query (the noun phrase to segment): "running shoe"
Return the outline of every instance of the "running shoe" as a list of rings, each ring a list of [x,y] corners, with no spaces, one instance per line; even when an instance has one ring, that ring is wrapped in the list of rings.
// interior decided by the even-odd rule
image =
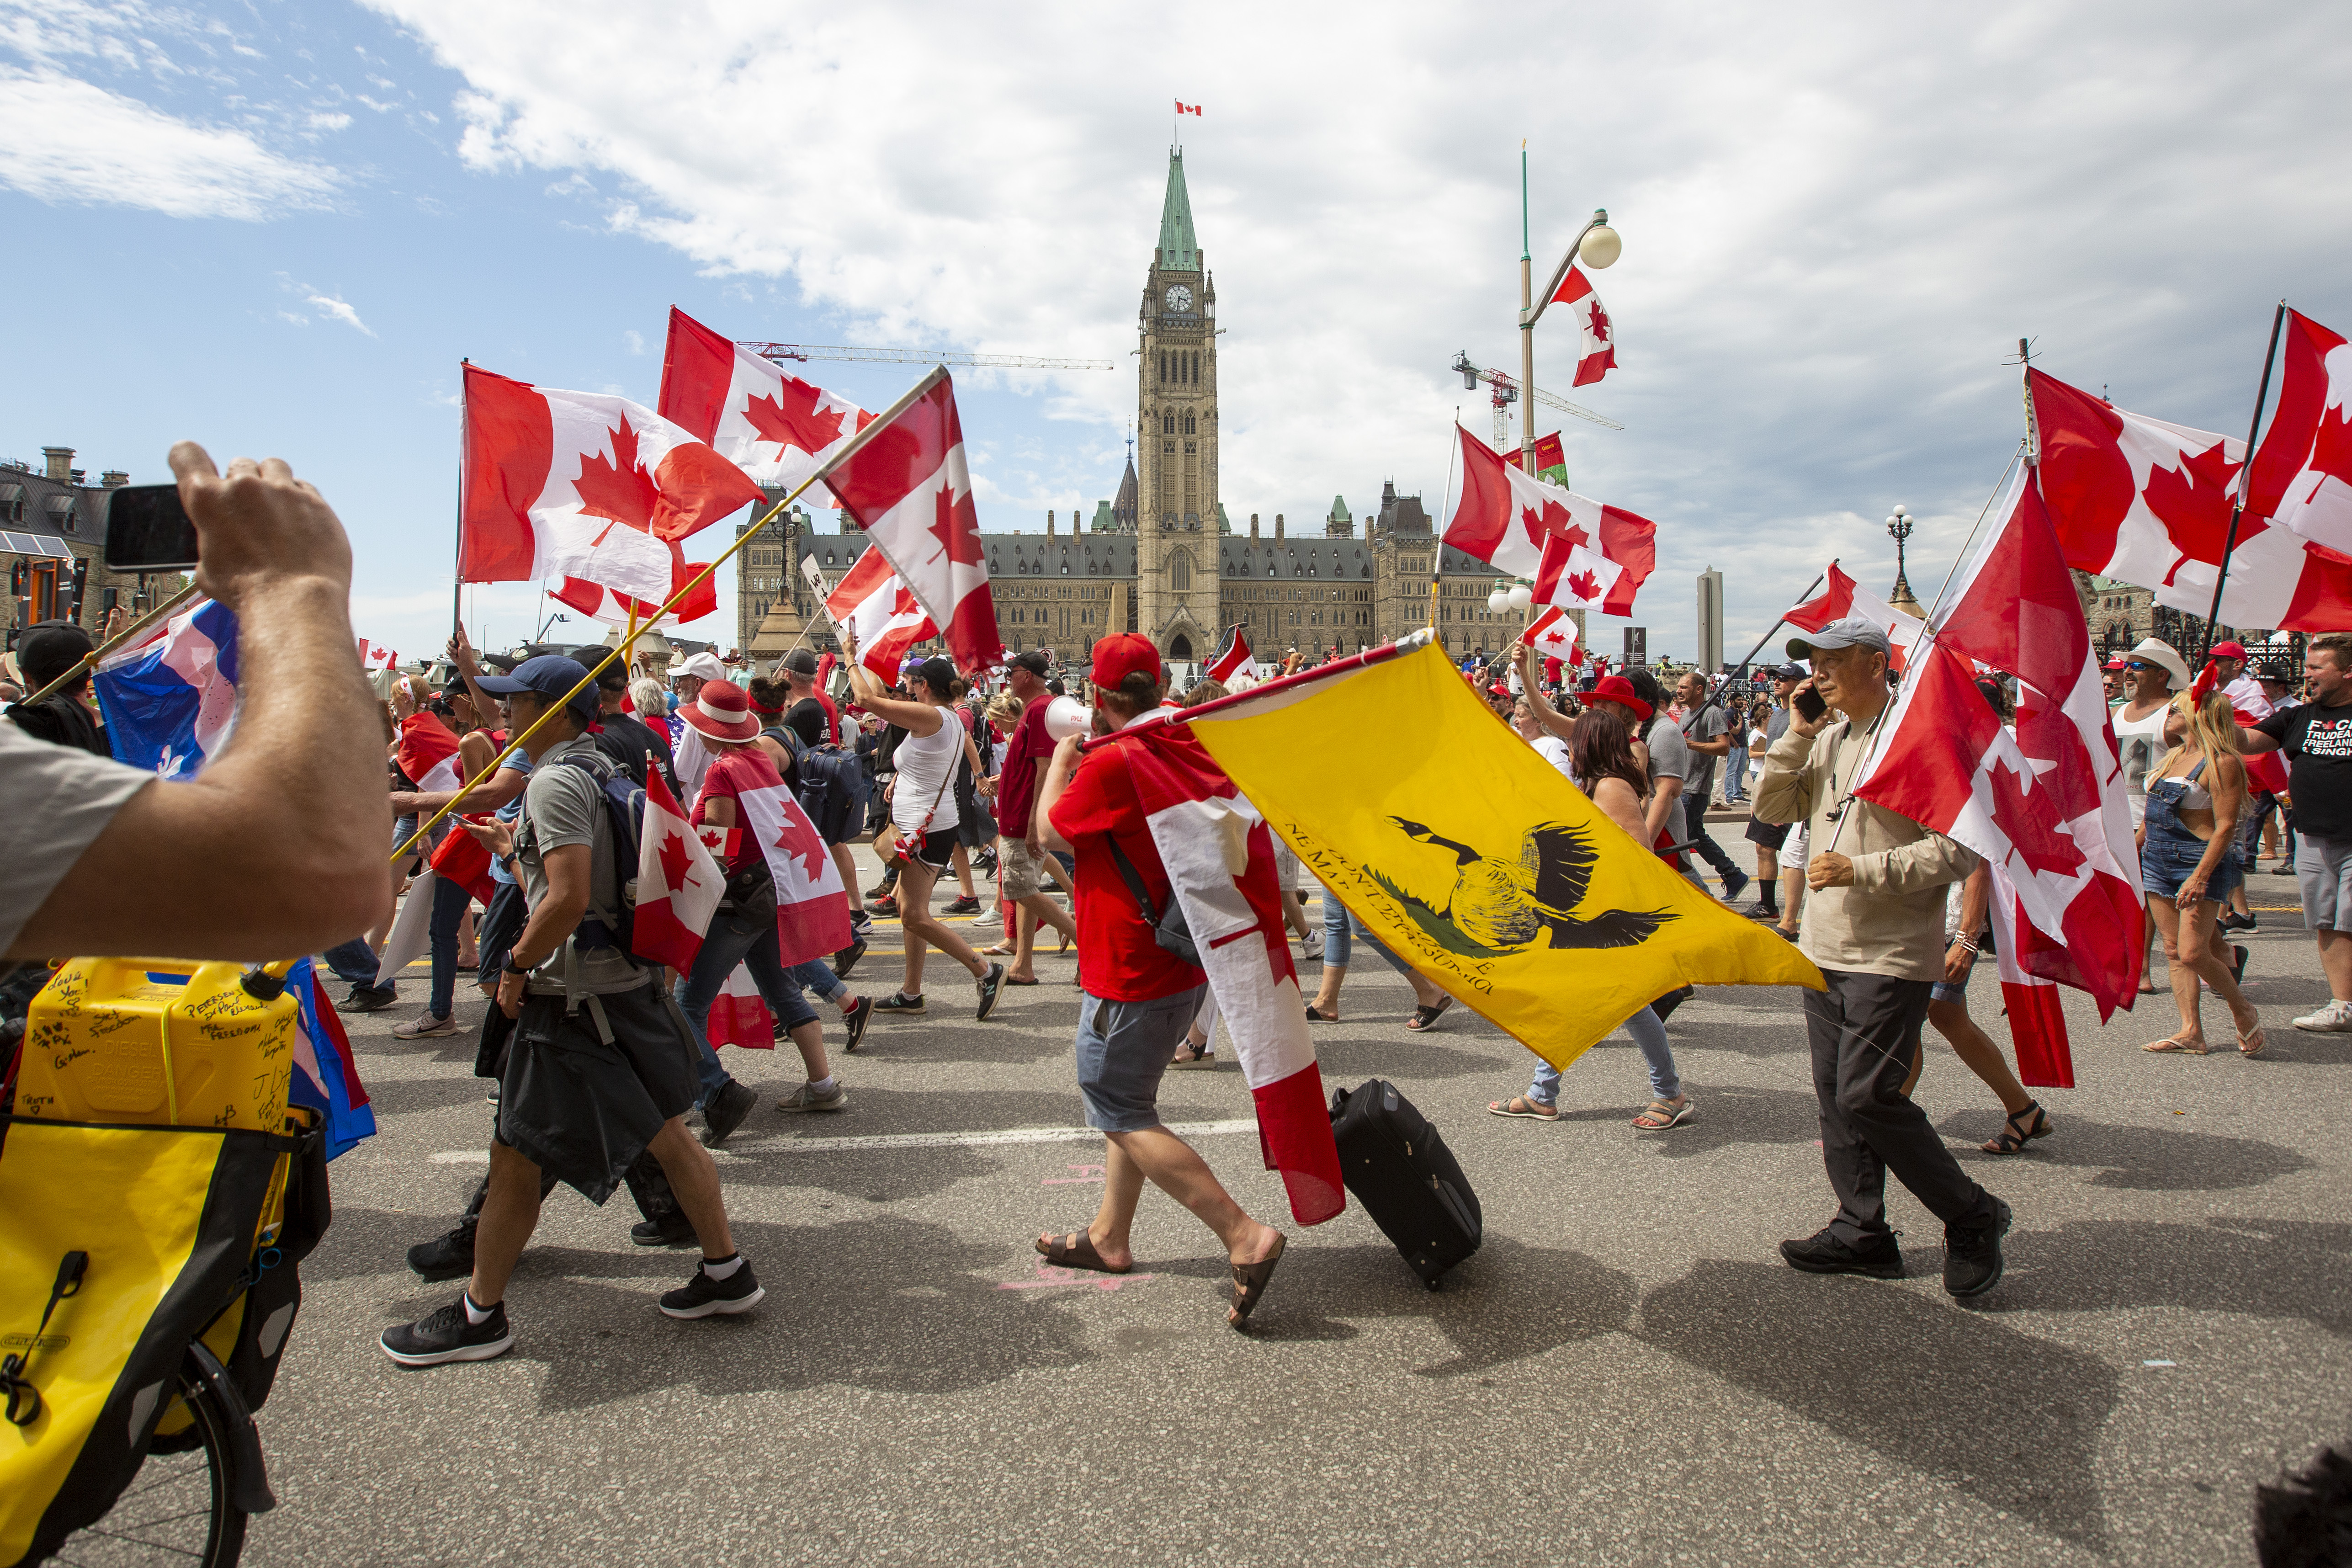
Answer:
[[[462,1032],[453,1016],[436,1016],[428,1011],[413,1021],[394,1026],[393,1032],[395,1037],[404,1039],[453,1037]]]
[[[383,1332],[379,1342],[388,1357],[404,1367],[422,1367],[458,1361],[484,1361],[507,1352],[513,1342],[502,1302],[491,1307],[483,1323],[470,1323],[462,1292],[459,1299],[412,1323],[394,1326]]]
[[[2294,1018],[2293,1025],[2296,1029],[2308,1032],[2352,1032],[2352,1001],[2331,1000],[2327,1005],[2312,1013]]]
[[[1946,1226],[1948,1253],[1944,1269],[1944,1284],[1948,1294],[1958,1299],[1974,1298],[1991,1289],[2000,1280],[2005,1268],[2000,1239],[2012,1226],[2011,1206],[1996,1198],[1992,1200],[1994,1215],[1989,1223],[1976,1227]]]
[[[337,1005],[338,1013],[368,1013],[384,1010],[395,1005],[397,998],[397,986],[390,982],[379,986],[354,985]]]
[[[693,1226],[682,1217],[674,1224],[667,1225],[653,1220],[642,1220],[631,1226],[630,1238],[635,1245],[649,1247],[670,1247],[696,1245],[698,1238]]]
[[[1800,1271],[1822,1274],[1859,1274],[1878,1279],[1900,1279],[1905,1271],[1899,1247],[1891,1237],[1867,1252],[1857,1251],[1824,1228],[1808,1238],[1785,1240],[1779,1246],[1785,1261]]]
[[[846,1033],[845,1047],[846,1053],[855,1054],[860,1050],[863,1039],[875,1011],[876,1005],[870,998],[859,997],[844,1014],[844,1023]]]
[[[869,910],[875,915],[887,919],[897,919],[901,915],[898,901],[893,897],[875,897],[868,904]]]
[[[1308,960],[1321,960],[1324,954],[1325,935],[1321,929],[1311,929],[1302,940],[1302,955]]]
[[[891,995],[871,1004],[873,1010],[878,1013],[903,1016],[922,1016],[926,1009],[925,998],[920,995],[908,997],[901,992],[894,992]]]
[[[793,1094],[778,1100],[778,1110],[790,1112],[836,1112],[845,1110],[847,1101],[845,1088],[836,1080],[829,1093],[819,1095],[813,1092],[811,1086],[805,1083]]]
[[[468,1218],[440,1237],[411,1247],[406,1253],[406,1265],[426,1284],[468,1278],[473,1271],[476,1228],[476,1221]]]
[[[720,1148],[757,1104],[757,1092],[731,1078],[706,1105],[704,1112],[705,1125],[699,1141],[708,1148]]]
[[[966,895],[956,898],[946,908],[945,913],[959,915],[978,914],[982,907],[976,896]]]
[[[659,1300],[660,1311],[675,1319],[697,1319],[718,1314],[734,1314],[749,1310],[764,1298],[764,1290],[758,1285],[747,1259],[742,1261],[726,1279],[715,1279],[700,1268],[683,1288],[665,1293]]]
[[[868,949],[869,943],[863,936],[854,935],[852,943],[834,955],[832,969],[836,978],[845,980],[853,968]]]
[[[975,984],[979,998],[976,1013],[976,1021],[986,1021],[997,1005],[1006,972],[1003,963],[992,962],[986,973],[976,980]]]

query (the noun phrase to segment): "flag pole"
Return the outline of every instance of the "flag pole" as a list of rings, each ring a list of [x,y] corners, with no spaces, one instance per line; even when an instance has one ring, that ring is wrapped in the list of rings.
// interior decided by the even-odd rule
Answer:
[[[461,357],[461,377],[459,437],[460,449],[459,481],[455,510],[456,515],[453,585],[453,640],[462,630],[462,608],[464,585],[464,521],[467,489],[467,392],[464,371],[470,363],[469,357]]]
[[[616,658],[627,659],[638,637],[665,618],[810,488],[817,484],[900,416],[947,373],[944,366],[938,366],[856,434],[833,456],[773,506],[690,581],[676,589],[643,626],[633,629],[589,669],[586,676],[527,729],[514,735],[476,776],[485,779],[574,698],[593,686],[596,676]],[[452,813],[473,786],[469,784],[394,851],[390,860],[397,865],[433,828]]]
[[[2255,446],[2286,309],[2285,300],[2281,300],[2276,306],[2255,408],[2250,426],[2231,516],[2208,617],[2199,663],[2210,659],[2225,584],[2243,510],[2250,492],[2251,477],[2255,456]]]

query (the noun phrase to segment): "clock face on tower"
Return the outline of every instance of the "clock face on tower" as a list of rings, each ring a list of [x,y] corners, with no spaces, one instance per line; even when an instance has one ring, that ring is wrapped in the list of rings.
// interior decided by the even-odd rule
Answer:
[[[1164,297],[1166,308],[1171,312],[1186,312],[1192,310],[1194,297],[1188,286],[1178,284],[1168,289]]]

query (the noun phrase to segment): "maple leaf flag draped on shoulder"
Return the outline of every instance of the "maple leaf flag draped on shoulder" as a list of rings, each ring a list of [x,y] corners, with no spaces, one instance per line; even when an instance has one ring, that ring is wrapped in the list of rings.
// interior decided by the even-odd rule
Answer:
[[[658,605],[686,579],[681,541],[761,499],[758,488],[740,469],[682,427],[618,396],[540,388],[468,365],[465,376],[466,452],[459,577],[467,582],[574,579]]]
[[[1345,1189],[1321,1080],[1282,917],[1272,837],[1258,813],[1187,727],[1155,721],[1129,728],[1100,744],[1118,747],[1123,759],[1255,1100],[1265,1165],[1282,1174],[1294,1218],[1307,1226],[1333,1217],[1345,1208]]]
[[[1600,382],[1617,364],[1612,324],[1587,277],[1572,264],[1551,301],[1570,305],[1580,328],[1580,359],[1572,384],[1580,386]]]
[[[774,884],[781,962],[788,967],[850,946],[851,928],[844,880],[828,847],[789,788],[781,784],[744,792],[738,797],[744,831],[753,835],[769,865]]]
[[[679,806],[657,767],[646,772],[645,812],[640,830],[640,861],[636,876],[636,905],[632,925],[632,950],[637,957],[690,971],[721,896],[724,880],[717,864]]]
[[[2251,479],[2248,510],[2331,551],[2352,554],[2352,408],[2347,408],[2347,392],[2352,390],[2352,349],[2343,336],[2292,310],[2287,314],[2280,400],[2271,426],[2258,449]]]
[[[1600,590],[1597,601],[1565,595],[1548,602],[1598,608],[1608,615],[1630,615],[1637,589],[1654,566],[1654,524],[1637,515],[1528,476],[1458,426],[1464,468],[1462,489],[1443,534],[1444,542],[1512,575],[1541,583],[1548,542],[1555,537],[1555,591],[1571,596],[1587,585]],[[1602,566],[1612,570],[1606,582],[1600,580]]]
[[[733,462],[758,484],[772,489],[793,489],[814,474],[845,442],[876,417],[847,400],[793,375],[672,308],[657,411]]]
[[[886,685],[896,685],[906,651],[938,634],[935,625],[877,547],[868,546],[825,599],[825,608],[835,623],[854,634],[858,661]]]
[[[1001,665],[1003,660],[951,381],[943,368],[932,371],[887,426],[869,431],[863,445],[830,470],[825,479],[843,507],[864,529],[945,637],[957,666],[967,674]]]
[[[1990,863],[1995,882],[1993,907],[2002,960],[2029,977],[2080,988],[2096,998],[2103,1019],[2131,1003],[2140,978],[2143,903],[2134,832],[2098,664],[2072,577],[2032,468],[2025,470],[2004,500],[2005,522],[1961,565],[1933,640],[1923,646],[1886,721],[1886,732],[1853,791],[1976,850]],[[2011,1009],[2025,1082],[2069,1088],[2073,1079],[2063,1035],[2036,1041],[2032,1026],[2057,1016],[2038,1002],[2022,1016]],[[2014,727],[2005,727],[1975,686],[1973,661],[2016,674],[2018,700]]]
[[[1262,673],[1254,655],[1244,626],[1236,622],[1229,630],[1223,646],[1206,668],[1205,678],[1223,683],[1244,675],[1255,680]]]
[[[1905,669],[1909,653],[1925,629],[1923,619],[1895,609],[1888,602],[1865,589],[1832,563],[1826,572],[1827,592],[1788,610],[1785,618],[1789,624],[1804,630],[1818,631],[1833,621],[1852,616],[1861,616],[1887,631],[1894,648],[1892,666],[1898,670]]]

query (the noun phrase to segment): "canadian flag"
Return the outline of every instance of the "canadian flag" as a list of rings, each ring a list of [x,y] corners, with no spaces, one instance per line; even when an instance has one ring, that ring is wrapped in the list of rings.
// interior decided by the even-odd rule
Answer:
[[[1206,667],[1206,678],[1227,683],[1237,677],[1257,678],[1261,672],[1243,624],[1236,623],[1230,629],[1223,647]]]
[[[549,590],[550,597],[600,622],[626,626],[633,617],[639,626],[656,626],[658,608],[706,569],[704,565],[686,562],[681,552],[672,564],[672,586],[669,595],[650,602],[583,579],[566,577],[559,587]],[[658,617],[658,626],[666,627],[701,618],[718,609],[715,577],[703,580],[668,616]]]
[[[958,667],[967,674],[1001,665],[1003,658],[950,377],[940,367],[922,381],[887,426],[869,431],[864,444],[837,463],[825,479],[845,510],[864,528],[935,625],[941,627]]]
[[[1951,608],[1917,658],[1887,720],[1887,734],[1853,791],[1977,850],[1992,868],[2000,945],[2026,976],[2074,986],[2096,997],[2103,1020],[2131,1003],[2139,980],[2143,913],[2137,848],[2096,654],[2034,470],[2028,469],[2007,497],[2005,523],[1964,563],[1955,580]],[[1975,686],[1973,661],[2016,672],[2019,696],[2014,728],[2004,727]],[[2021,1033],[2021,1076],[2036,1084],[2071,1083],[2063,1037],[2044,1042],[2040,1059]]]
[[[1895,649],[1890,662],[1897,671],[1906,668],[1909,654],[1926,627],[1923,619],[1895,609],[1887,601],[1866,590],[1833,563],[1826,570],[1827,592],[1791,608],[1784,616],[1788,623],[1803,630],[1817,631],[1835,620],[1859,615],[1887,632]]]
[[[736,466],[674,423],[619,396],[542,389],[468,365],[466,369],[466,453],[459,578],[470,582],[574,578],[658,605],[684,580],[681,540],[761,499],[758,488]]]
[[[706,1037],[713,1047],[727,1045],[757,1049],[773,1049],[774,1021],[747,966],[739,964],[727,979],[712,1005],[706,1028]]]
[[[2247,510],[2332,551],[2352,554],[2352,411],[2347,408],[2347,386],[2352,384],[2352,348],[2342,336],[2294,310],[2287,312],[2281,397],[2271,426],[2255,455]]]
[[[845,885],[830,851],[787,786],[780,784],[741,793],[737,798],[745,831],[753,835],[770,867],[775,888],[781,961],[786,967],[847,948],[852,938]]]
[[[1571,265],[1551,301],[1570,305],[1580,330],[1580,359],[1573,384],[1580,386],[1601,381],[1616,364],[1612,323],[1589,280],[1580,269]]]
[[[488,848],[471,834],[457,829],[455,823],[427,857],[427,863],[436,876],[455,882],[467,889],[470,897],[487,906],[495,893],[496,884],[490,874],[491,857]],[[475,816],[469,820],[486,823],[492,819],[487,816]]]
[[[1574,663],[1581,661],[1576,623],[1564,609],[1549,605],[1530,623],[1525,635],[1528,645],[1542,656]]]
[[[1459,426],[1465,475],[1455,508],[1444,531],[1444,542],[1513,576],[1536,580],[1542,569],[1546,539],[1553,534],[1589,550],[1597,542],[1599,558],[1618,568],[1597,607],[1612,616],[1630,615],[1637,589],[1654,565],[1654,524],[1639,516],[1525,475]]]
[[[733,462],[761,487],[788,489],[799,486],[852,436],[876,416],[846,400],[789,374],[672,307],[658,405],[659,413]]]
[[[1181,100],[1175,100],[1175,108],[1178,114],[1192,114],[1197,117],[1202,115],[1202,111],[1201,105],[1186,105]]]
[[[1623,569],[1594,550],[1585,531],[1571,524],[1565,531],[1546,534],[1533,590],[1536,600],[1553,608],[1601,609],[1610,595]]]
[[[646,772],[645,809],[640,829],[640,859],[636,876],[637,897],[630,945],[637,957],[690,971],[722,893],[724,879],[714,858],[679,806],[657,767]]]
[[[855,636],[858,662],[887,685],[896,685],[906,651],[937,634],[936,626],[878,548],[869,545],[824,601],[828,614]]]
[[[371,671],[392,669],[397,664],[397,657],[394,651],[361,637],[356,640],[363,669]]]
[[[1343,1211],[1345,1194],[1330,1121],[1281,913],[1271,831],[1185,725],[1153,722],[1134,726],[1102,743],[1118,746],[1136,793],[1255,1099],[1265,1167],[1280,1172],[1295,1219],[1315,1225]]]
[[[421,792],[456,791],[462,784],[458,738],[436,714],[420,710],[403,719],[394,752],[401,772],[413,781]]]
[[[2039,485],[2070,565],[2152,590],[2158,603],[2202,616],[2210,611],[2245,447],[2238,440],[2118,410],[2089,394],[2029,368],[2027,382],[2037,433]],[[2252,505],[2240,521],[2218,619],[2229,625],[2325,631],[2352,623],[2352,558],[2269,521]]]

